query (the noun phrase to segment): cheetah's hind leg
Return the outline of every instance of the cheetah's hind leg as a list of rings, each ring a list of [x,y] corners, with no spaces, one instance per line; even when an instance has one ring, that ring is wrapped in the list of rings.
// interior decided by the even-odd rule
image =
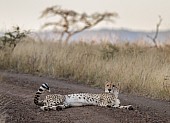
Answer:
[[[71,106],[66,104],[62,104],[62,105],[51,106],[50,108],[51,110],[55,110],[60,111],[66,108],[72,107]]]
[[[58,105],[50,107],[51,110],[55,110],[60,111],[64,109],[66,107],[63,105]]]
[[[62,105],[58,105],[56,106],[50,106],[50,107],[48,106],[44,106],[40,107],[41,110],[46,111],[55,110],[59,111],[64,109],[65,107]]]
[[[49,111],[51,109],[47,106],[41,106],[40,109],[44,111]]]

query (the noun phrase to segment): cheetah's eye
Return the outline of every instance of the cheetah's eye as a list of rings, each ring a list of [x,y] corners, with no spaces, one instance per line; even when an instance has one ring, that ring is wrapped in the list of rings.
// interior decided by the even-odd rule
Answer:
[[[108,87],[110,85],[105,85]]]
[[[111,86],[114,87],[115,87],[115,85]]]

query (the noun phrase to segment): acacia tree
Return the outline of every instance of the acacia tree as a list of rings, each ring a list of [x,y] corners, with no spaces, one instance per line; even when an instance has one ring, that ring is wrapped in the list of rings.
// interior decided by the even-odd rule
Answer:
[[[60,41],[64,41],[68,42],[71,36],[72,36],[87,29],[89,29],[95,26],[99,23],[103,21],[114,22],[113,18],[117,17],[118,16],[117,13],[112,12],[96,13],[98,12],[89,15],[86,13],[79,13],[75,11],[71,10],[63,9],[61,7],[57,6],[54,6],[47,8],[43,11],[41,16],[39,17],[42,18],[51,16],[56,17],[56,21],[52,22],[48,22],[44,24],[42,28],[50,27],[50,26],[54,28],[55,31],[61,34],[59,39]]]

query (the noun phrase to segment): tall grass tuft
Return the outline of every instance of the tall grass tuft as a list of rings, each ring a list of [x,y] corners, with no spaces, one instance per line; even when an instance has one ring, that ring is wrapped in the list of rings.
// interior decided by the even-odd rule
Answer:
[[[0,63],[0,67],[4,69],[13,69],[20,72],[38,74],[56,77],[57,78],[65,78],[88,84],[95,86],[103,86],[103,83],[107,80],[113,81],[117,84],[119,84],[122,92],[131,93],[140,95],[144,95],[149,97],[170,100],[170,89],[165,88],[164,76],[170,75],[170,52],[169,48],[162,48],[160,49],[146,46],[142,46],[133,44],[120,44],[114,45],[107,43],[94,44],[82,42],[77,43],[63,44],[54,42],[50,42],[26,41],[28,42],[23,42],[17,45],[15,49],[10,53],[6,51],[0,50],[0,58],[2,62]]]

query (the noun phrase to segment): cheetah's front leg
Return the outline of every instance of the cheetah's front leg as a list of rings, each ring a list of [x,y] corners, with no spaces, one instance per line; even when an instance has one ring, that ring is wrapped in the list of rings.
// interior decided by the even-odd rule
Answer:
[[[132,110],[134,109],[132,105],[122,106],[118,105],[114,105],[113,108],[125,109]]]
[[[120,106],[117,108],[124,109],[133,110],[134,109],[132,105],[128,105],[126,106]]]
[[[131,105],[124,106],[120,106],[120,101],[121,100],[117,99],[115,100],[115,104],[111,107],[115,108],[124,109],[133,110],[133,106]]]

